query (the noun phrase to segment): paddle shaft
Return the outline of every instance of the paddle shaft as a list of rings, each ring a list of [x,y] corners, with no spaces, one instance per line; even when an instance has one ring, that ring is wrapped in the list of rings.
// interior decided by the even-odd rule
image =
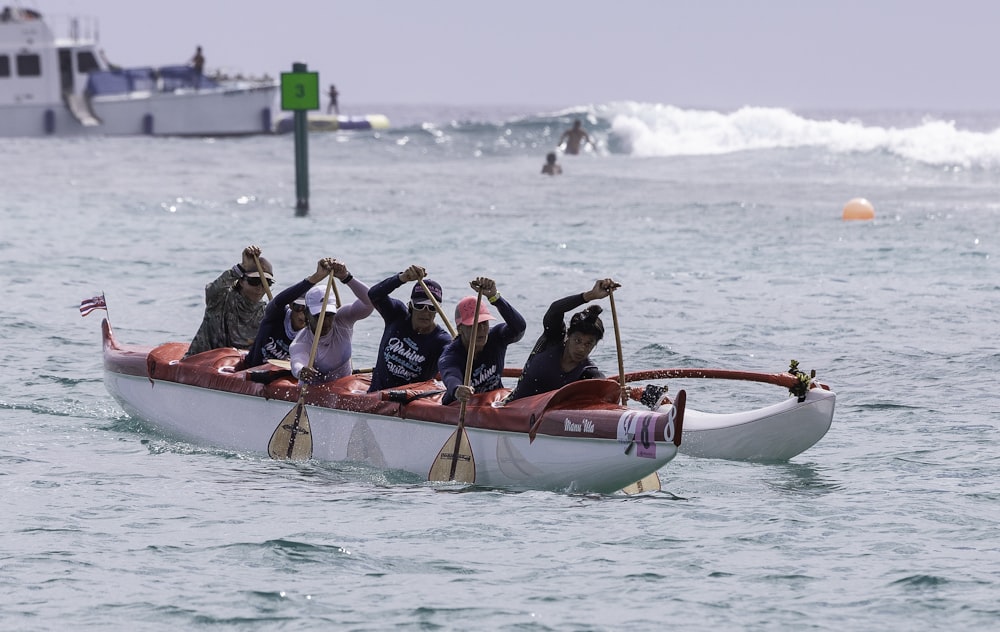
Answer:
[[[328,275],[328,279],[320,314],[317,320],[316,330],[313,332],[314,338],[311,348],[307,368],[312,368],[313,366],[318,347],[319,340],[321,336],[325,316],[332,287],[334,287],[334,277],[332,272]],[[306,384],[304,382],[302,390],[304,398]]]
[[[479,311],[483,293],[481,288],[478,289],[476,305],[467,355],[463,386],[471,386],[471,379],[478,331],[479,319]],[[460,404],[460,412],[450,471],[450,480],[454,480],[456,470],[458,461],[458,455],[463,431],[466,412],[467,402],[463,400]]]
[[[321,334],[332,285],[333,285],[333,275],[331,271],[328,277],[327,285],[321,310],[317,320],[316,330],[314,332],[314,340],[310,352],[307,367],[312,369],[318,348],[319,339]],[[299,422],[301,417],[308,417],[304,406],[308,389],[308,385],[304,380],[300,389],[300,395],[295,407],[300,413],[296,415],[295,422],[295,426],[292,430],[286,453],[286,458],[290,458],[294,448]]]
[[[331,284],[335,298],[335,305],[338,310],[341,308],[342,304],[340,295],[335,281],[332,281]],[[335,279],[334,278],[331,273],[331,279]],[[327,293],[329,293],[329,289],[328,287]],[[323,306],[325,307],[326,302]]]
[[[273,296],[269,284],[264,276],[264,272],[261,266],[258,255],[254,253],[253,257],[259,276],[259,280],[263,285],[267,296],[269,301],[273,300]]]
[[[621,395],[621,401],[622,405],[627,405],[629,396],[627,391],[623,359],[620,330],[619,325],[614,297],[614,290],[612,289],[608,295],[611,309],[616,342],[617,353],[619,372],[619,380],[622,392]]]
[[[457,333],[444,312],[442,307],[434,297],[423,279],[418,279],[418,281],[427,296],[431,301],[436,310],[441,317],[453,338],[457,337]]]

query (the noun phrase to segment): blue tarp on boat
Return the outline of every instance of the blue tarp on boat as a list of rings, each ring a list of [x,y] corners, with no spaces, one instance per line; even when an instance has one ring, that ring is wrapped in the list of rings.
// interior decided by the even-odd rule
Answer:
[[[90,72],[86,92],[91,96],[125,94],[137,91],[155,91],[160,90],[166,92],[188,88],[216,88],[218,83],[207,77],[198,75],[191,66],[178,65],[158,68],[144,67]],[[163,81],[158,88],[158,79]]]

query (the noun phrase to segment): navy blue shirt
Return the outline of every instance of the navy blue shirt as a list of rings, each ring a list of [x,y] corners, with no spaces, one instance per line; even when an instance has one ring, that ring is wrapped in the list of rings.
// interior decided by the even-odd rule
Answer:
[[[604,374],[594,365],[589,356],[569,371],[563,372],[561,366],[562,355],[565,347],[566,326],[564,320],[565,313],[586,303],[582,293],[554,301],[543,318],[543,332],[536,343],[526,362],[519,380],[509,398],[510,400],[551,391],[581,379],[604,378]]]
[[[289,346],[296,332],[292,331],[289,319],[288,306],[298,298],[302,297],[314,284],[307,278],[275,295],[267,305],[254,342],[247,355],[246,366],[251,367],[260,365],[269,359],[289,359]]]
[[[476,394],[502,388],[502,371],[505,365],[505,356],[508,345],[518,341],[523,337],[526,329],[526,323],[523,317],[501,296],[494,305],[505,322],[493,326],[490,330],[486,345],[474,358],[470,385]],[[455,390],[464,383],[464,376],[467,357],[467,350],[461,338],[457,336],[445,349],[441,356],[439,364],[440,372],[447,390],[442,399],[443,405],[455,401]]]
[[[385,322],[385,326],[371,380],[369,392],[397,387],[434,378],[438,370],[438,361],[445,346],[453,339],[439,324],[429,333],[418,333],[413,329],[409,306],[388,295],[403,284],[396,274],[370,288],[368,295],[373,305]]]

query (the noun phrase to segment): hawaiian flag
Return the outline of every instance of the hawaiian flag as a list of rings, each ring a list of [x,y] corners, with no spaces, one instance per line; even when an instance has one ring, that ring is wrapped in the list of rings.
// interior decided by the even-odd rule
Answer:
[[[82,317],[89,315],[92,311],[100,309],[107,311],[107,307],[104,294],[102,292],[102,295],[83,300],[80,305],[80,312]]]

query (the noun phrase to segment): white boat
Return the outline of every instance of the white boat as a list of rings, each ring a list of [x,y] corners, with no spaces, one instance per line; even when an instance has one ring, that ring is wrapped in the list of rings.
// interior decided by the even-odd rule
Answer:
[[[615,380],[588,380],[573,383],[556,391],[503,403],[509,389],[474,395],[466,409],[463,432],[468,439],[473,471],[470,483],[493,488],[613,493],[650,476],[673,459],[681,442],[685,404],[680,392],[675,405],[656,411],[624,407],[620,403],[621,387]],[[275,454],[268,446],[299,399],[298,384],[276,367],[242,368],[244,354],[232,348],[216,349],[183,359],[188,343],[167,343],[156,347],[120,346],[106,319],[103,324],[104,377],[107,389],[129,414],[146,421],[159,431],[187,441],[233,450]],[[404,390],[368,393],[369,375],[356,375],[309,388],[305,401],[313,458],[329,461],[352,461],[429,478],[441,459],[459,453],[450,449],[459,425],[460,406],[441,404],[442,384],[434,381],[410,385]]]
[[[0,11],[0,137],[80,136],[85,135],[147,135],[214,136],[271,133],[273,124],[272,114],[278,83],[271,78],[248,79],[201,75],[190,65],[124,68],[110,64],[99,47],[93,20],[74,18],[69,21],[66,34],[57,37],[52,27],[39,12],[15,4]]]
[[[787,461],[815,445],[829,430],[833,419],[836,395],[829,387],[798,371],[794,363],[789,372],[774,374],[732,370],[691,368],[665,369],[628,373],[625,378],[630,382],[668,379],[689,380],[731,380],[771,384],[787,389],[789,394],[783,401],[757,409],[732,413],[709,413],[687,406],[680,452],[689,456],[743,461],[764,462]]]

